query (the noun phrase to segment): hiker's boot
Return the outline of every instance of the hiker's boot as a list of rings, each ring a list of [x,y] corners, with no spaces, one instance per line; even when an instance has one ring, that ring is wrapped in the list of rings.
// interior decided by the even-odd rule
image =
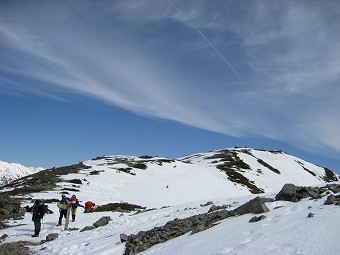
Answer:
[[[72,222],[74,222],[76,217],[76,215],[72,215]]]
[[[32,234],[32,237],[39,237],[39,233],[35,232],[33,236]]]

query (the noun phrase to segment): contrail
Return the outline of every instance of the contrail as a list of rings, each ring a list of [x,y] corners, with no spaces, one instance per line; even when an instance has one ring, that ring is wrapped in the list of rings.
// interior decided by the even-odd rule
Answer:
[[[240,80],[241,78],[240,76],[237,72],[233,67],[220,52],[208,39],[198,28],[193,25],[190,25],[191,27],[197,31],[197,32],[210,46],[221,58],[233,72]],[[180,13],[181,13],[180,9],[170,0],[168,0],[169,3]]]

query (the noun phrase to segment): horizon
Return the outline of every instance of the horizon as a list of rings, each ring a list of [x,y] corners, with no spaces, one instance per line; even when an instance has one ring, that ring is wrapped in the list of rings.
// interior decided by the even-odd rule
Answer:
[[[0,1],[0,117],[0,160],[32,167],[50,168],[73,164],[101,155],[148,155],[172,158],[208,151],[237,147],[283,151],[307,161],[340,173],[340,95],[339,44],[340,36],[339,21],[340,2],[287,1],[283,2],[251,1],[234,2],[188,1],[127,0],[95,2],[89,1],[37,1],[33,3],[20,1]]]

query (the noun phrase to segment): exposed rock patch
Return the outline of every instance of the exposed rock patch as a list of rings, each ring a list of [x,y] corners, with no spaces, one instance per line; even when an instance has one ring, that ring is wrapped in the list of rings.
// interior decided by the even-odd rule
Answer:
[[[211,227],[219,221],[235,215],[234,213],[226,210],[222,210],[209,213],[192,216],[184,219],[175,219],[166,223],[165,225],[160,227],[156,227],[150,230],[146,231],[141,231],[137,234],[128,236],[124,234],[121,235],[121,241],[126,241],[126,247],[124,255],[129,255],[136,254],[143,251],[148,249],[154,245],[165,242],[169,240],[182,235],[191,231],[193,235],[194,234],[201,231],[205,230]]]
[[[287,201],[296,202],[300,201],[301,199],[310,197],[316,199],[317,199],[321,198],[323,194],[327,192],[338,193],[340,190],[340,184],[327,184],[326,186],[322,187],[310,187],[296,186],[293,184],[285,184],[279,193],[276,195],[275,200],[283,200]],[[334,196],[334,198],[330,197],[328,202],[326,203],[339,203],[340,199],[339,197]]]

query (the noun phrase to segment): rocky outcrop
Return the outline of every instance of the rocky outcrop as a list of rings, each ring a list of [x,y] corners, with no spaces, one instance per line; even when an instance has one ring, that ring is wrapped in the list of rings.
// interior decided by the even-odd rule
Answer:
[[[218,206],[212,205],[207,213],[193,216],[183,219],[175,219],[166,223],[164,226],[158,227],[145,231],[141,231],[135,235],[120,234],[121,242],[126,242],[124,255],[133,255],[146,250],[155,245],[177,237],[189,232],[192,234],[205,230],[216,225],[220,221],[229,217],[242,215],[250,213],[254,213],[256,214],[268,212],[269,210],[265,203],[277,200],[283,200],[297,202],[304,198],[310,197],[316,199],[321,198],[323,194],[328,192],[335,193],[340,192],[340,184],[329,184],[323,187],[299,187],[292,184],[286,184],[276,196],[275,200],[270,198],[265,198],[257,197],[251,200],[232,211],[225,210],[231,205]],[[340,196],[330,195],[327,201],[330,204],[340,204]],[[252,218],[248,221],[252,223],[265,219],[265,215],[251,217]],[[311,218],[314,214],[310,213],[307,217]]]
[[[136,254],[143,251],[148,249],[154,245],[165,242],[169,240],[177,237],[189,232],[193,234],[207,229],[213,226],[219,221],[235,215],[234,213],[226,210],[222,210],[220,211],[216,211],[211,213],[207,213],[193,216],[183,219],[179,219],[177,218],[173,220],[168,222],[163,226],[154,228],[150,230],[146,231],[142,231],[135,235],[128,236],[124,234],[121,234],[121,241],[127,241],[125,250],[124,255],[129,255]]]
[[[327,184],[326,186],[322,187],[310,187],[296,186],[293,184],[285,184],[279,193],[276,195],[275,200],[282,200],[294,202],[297,202],[304,198],[308,198],[308,197],[316,199],[322,198],[320,197],[327,192],[337,193],[340,192],[340,184]],[[335,197],[336,198],[334,202],[332,203],[336,203],[336,201],[340,201],[340,199]]]
[[[207,213],[193,216],[183,219],[175,219],[166,223],[164,226],[154,228],[146,231],[142,231],[135,235],[128,236],[125,234],[121,234],[120,237],[122,242],[126,242],[126,247],[124,255],[130,255],[138,253],[148,249],[154,245],[165,242],[189,232],[193,234],[203,231],[215,225],[220,221],[229,217],[251,213],[264,213],[270,211],[264,203],[274,201],[271,199],[256,197],[256,198],[248,202],[232,211],[225,210],[225,208],[230,207],[230,205],[219,206],[213,205],[210,208]],[[261,216],[256,220],[260,220],[266,216]]]
[[[5,243],[1,245],[0,246],[0,254],[3,255],[32,255],[33,253],[29,250],[28,246],[36,245],[37,244],[25,241],[18,241],[20,242]]]
[[[3,192],[1,193],[0,194],[0,228],[4,228],[8,227],[4,220],[6,220],[10,218],[16,219],[20,219],[24,216],[25,212],[25,210],[21,207],[21,203],[20,199],[11,197],[7,194]]]

